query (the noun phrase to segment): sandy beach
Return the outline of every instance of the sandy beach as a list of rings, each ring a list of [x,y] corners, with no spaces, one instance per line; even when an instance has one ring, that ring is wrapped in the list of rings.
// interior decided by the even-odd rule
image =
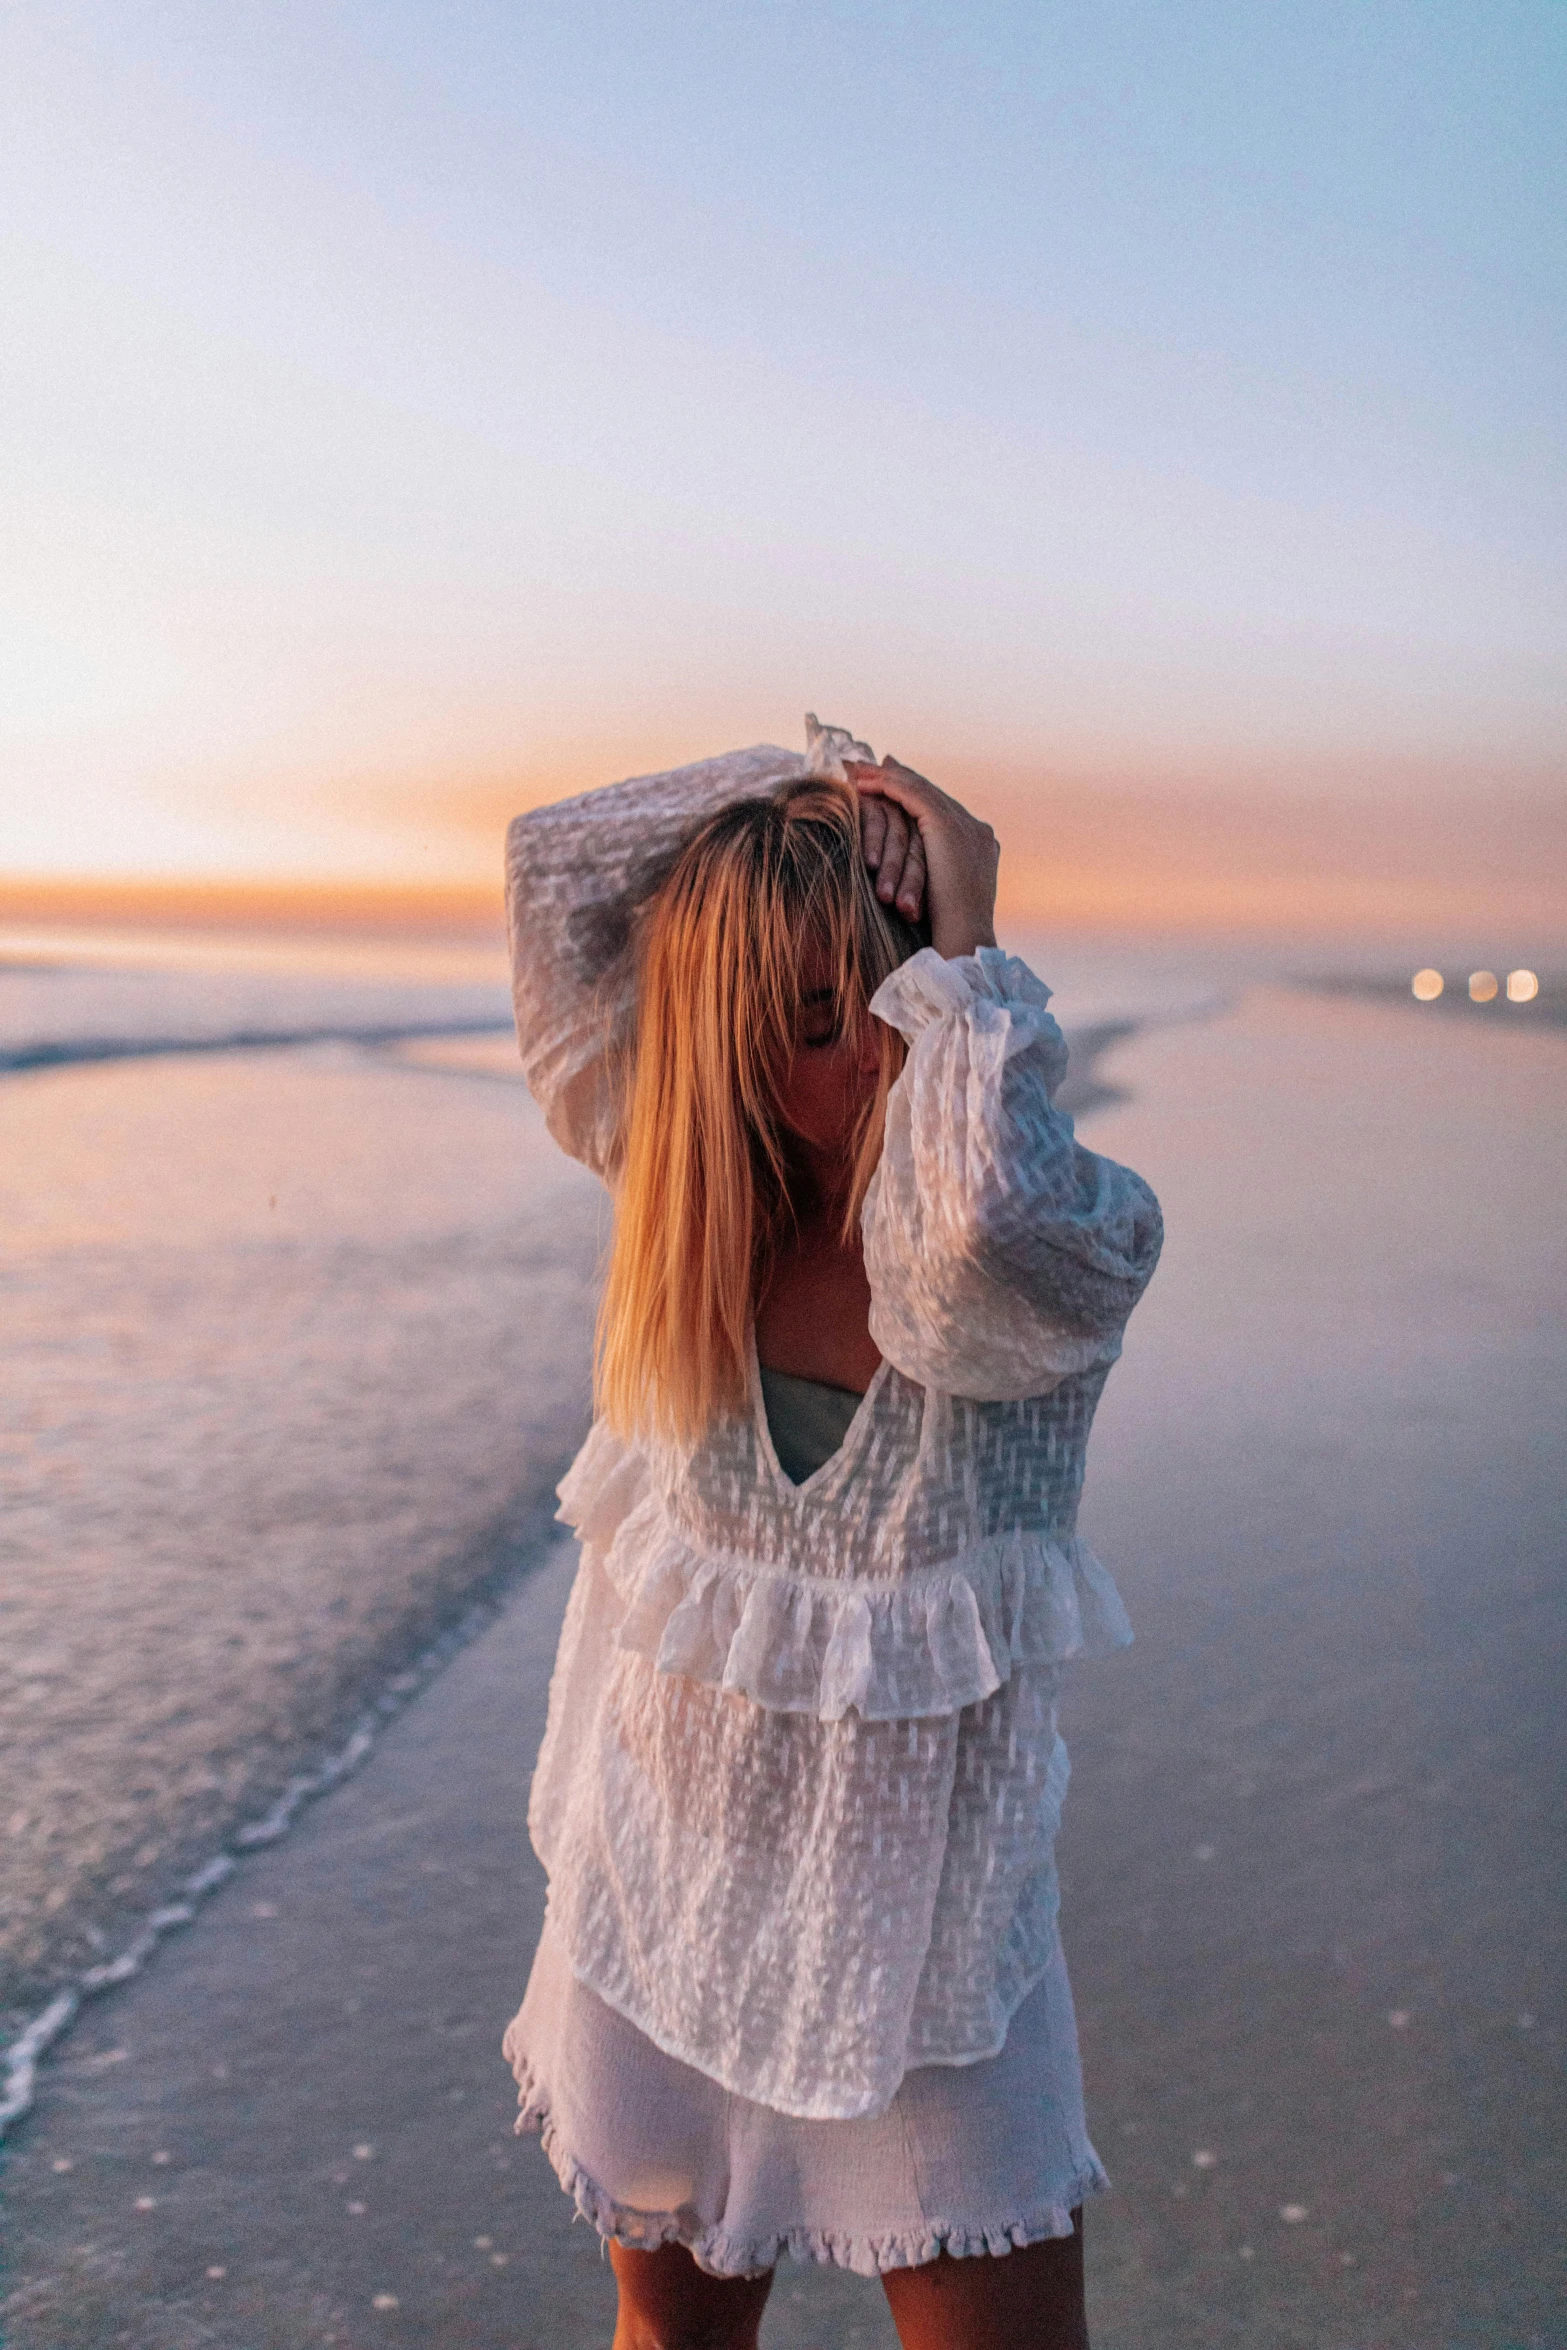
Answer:
[[[1139,1635],[1129,1655],[1076,1675],[1063,1722],[1075,1765],[1062,1848],[1065,1930],[1078,2000],[1093,2128],[1118,2190],[1089,2214],[1091,2307],[1099,2350],[1234,2340],[1266,2350],[1555,2350],[1560,2292],[1562,1937],[1561,1689],[1567,1324],[1557,1158],[1567,1091],[1567,1044],[1557,1032],[1425,1017],[1410,1005],[1265,987],[1217,1018],[1133,1035],[1112,1048],[1087,1138],[1148,1172],[1166,1203],[1170,1248],[1110,1386],[1091,1456],[1085,1527],[1117,1573]],[[555,1553],[387,1732],[361,1773],[239,1872],[137,1982],[94,2003],[41,2075],[38,2107],[6,2156],[10,2339],[18,2350],[259,2344],[587,2345],[607,2336],[607,2277],[533,2143],[513,2140],[497,2037],[524,1980],[542,1895],[521,1820],[569,1557]],[[464,1274],[475,1299],[507,1280],[506,1354],[483,1358],[442,1330],[446,1291],[394,1327],[431,1403],[440,1475],[472,1498],[462,1540],[478,1540],[507,1500],[463,1450],[462,1378],[537,1377],[528,1458],[538,1473],[581,1405],[586,1296],[500,1248]],[[876,2288],[814,2270],[781,2275],[763,2338],[776,2350],[891,2341]],[[415,1460],[427,1427],[381,1405],[365,1418]],[[583,1250],[589,1201],[567,1182],[550,1222]],[[479,1113],[527,1136],[526,1102],[492,1084]],[[293,1624],[303,1585],[274,1566],[272,1624]],[[304,1689],[323,1638],[307,1618],[293,1631]],[[362,1102],[348,1130],[385,1138]]]

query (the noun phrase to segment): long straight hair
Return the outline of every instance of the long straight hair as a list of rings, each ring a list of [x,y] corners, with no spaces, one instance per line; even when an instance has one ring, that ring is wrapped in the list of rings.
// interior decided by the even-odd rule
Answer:
[[[811,778],[721,810],[694,836],[640,920],[636,1028],[623,1076],[625,1145],[617,1181],[613,1240],[598,1323],[595,1385],[598,1410],[627,1436],[647,1431],[694,1444],[716,1420],[746,1408],[750,1319],[794,1210],[790,1137],[779,1116],[778,1091],[799,1034],[805,963],[812,961],[834,989],[836,1026],[862,1050],[872,1037],[878,1072],[847,1143],[843,1233],[851,1238],[881,1149],[886,1097],[904,1062],[903,1039],[867,1010],[876,986],[921,943],[914,929],[880,904],[862,858],[858,799],[850,787]]]

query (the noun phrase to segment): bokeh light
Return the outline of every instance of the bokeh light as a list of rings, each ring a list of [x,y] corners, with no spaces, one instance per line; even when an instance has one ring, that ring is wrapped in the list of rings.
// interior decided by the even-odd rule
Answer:
[[[1532,1001],[1539,993],[1539,981],[1537,975],[1531,970],[1520,968],[1509,973],[1506,982],[1506,995],[1511,1002],[1522,1003]]]
[[[1422,1002],[1434,1001],[1443,993],[1444,981],[1441,972],[1433,968],[1423,968],[1415,973],[1411,983],[1412,992],[1416,999]]]
[[[1499,991],[1499,983],[1494,973],[1486,970],[1478,970],[1471,974],[1469,980],[1469,993],[1471,1000],[1477,1003],[1487,1003],[1495,999]]]

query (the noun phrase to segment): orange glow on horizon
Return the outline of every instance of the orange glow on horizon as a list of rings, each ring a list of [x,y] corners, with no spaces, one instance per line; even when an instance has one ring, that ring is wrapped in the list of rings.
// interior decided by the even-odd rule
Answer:
[[[390,884],[182,877],[0,876],[0,924],[187,930],[406,937],[421,934],[470,937],[479,944],[500,943],[505,933],[499,874],[493,886],[464,882]]]
[[[1005,922],[1133,932],[1452,932],[1547,940],[1567,927],[1567,807],[1560,796],[1479,794],[1418,800],[1384,791],[1285,793],[1138,787],[1057,774],[1033,778],[955,761],[937,774],[994,824],[1002,843],[1000,909]],[[500,867],[505,824],[513,813],[610,779],[605,772],[574,774],[561,763],[549,777],[476,780],[430,796],[419,833],[382,804],[383,842],[402,844],[422,865],[404,878],[65,874],[0,874],[0,923],[352,938],[444,938],[492,948],[504,938]]]
[[[1014,857],[1004,867],[997,908],[1003,920],[1046,923],[1076,929],[1118,929],[1145,934],[1227,931],[1258,933],[1339,932],[1413,932],[1501,926],[1533,931],[1562,924],[1563,894],[1544,883],[1534,892],[1422,879],[1391,880],[1321,871],[1227,873],[1146,867],[1132,860],[1106,866]]]

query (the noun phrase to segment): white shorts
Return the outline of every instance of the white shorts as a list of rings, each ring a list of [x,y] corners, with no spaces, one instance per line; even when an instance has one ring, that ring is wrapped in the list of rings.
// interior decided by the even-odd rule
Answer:
[[[602,2236],[643,2250],[676,2240],[713,2274],[740,2275],[765,2272],[785,2253],[872,2274],[949,2255],[993,2254],[1071,2232],[1071,2209],[1109,2183],[1086,2132],[1073,2004],[1059,1938],[1045,1973],[1018,2008],[1000,2054],[969,2065],[929,2065],[910,2071],[884,2114],[848,2120],[803,2120],[742,2098],[666,2053],[576,1979],[547,1923],[522,2005],[503,2042],[522,2095],[518,2129],[537,2128],[561,2183]]]

